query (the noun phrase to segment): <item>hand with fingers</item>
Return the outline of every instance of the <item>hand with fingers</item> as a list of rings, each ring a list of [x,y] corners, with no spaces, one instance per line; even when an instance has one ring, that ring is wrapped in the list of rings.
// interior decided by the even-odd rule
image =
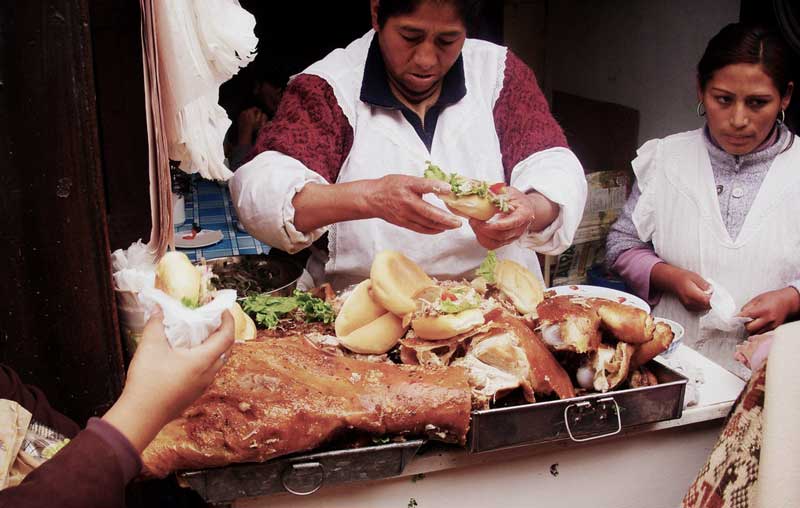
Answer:
[[[744,326],[749,334],[759,334],[776,328],[787,321],[789,317],[797,315],[800,311],[800,293],[793,287],[787,287],[779,290],[769,291],[756,296],[743,306],[738,316],[753,318],[754,319]]]
[[[513,242],[528,231],[536,216],[536,209],[531,196],[524,193],[513,187],[506,186],[505,191],[508,196],[509,212],[505,213],[499,212],[487,221],[482,221],[475,219],[470,219],[469,223],[474,232],[479,243],[488,250],[493,250]]]
[[[131,443],[140,452],[147,446],[164,425],[176,417],[204,392],[224,363],[234,340],[234,319],[226,310],[222,316],[222,324],[200,345],[193,348],[172,348],[168,342],[164,330],[161,313],[153,315],[146,325],[140,342],[129,368],[124,389],[119,399],[102,418],[117,428]]]
[[[429,193],[440,193],[449,192],[449,185],[440,181],[412,176],[391,174],[371,182],[370,192],[366,196],[369,208],[375,216],[395,225],[423,234],[438,234],[451,229],[458,229],[461,225],[461,220],[456,216],[423,200],[422,195]]]
[[[697,273],[677,267],[664,262],[654,264],[651,274],[651,284],[658,289],[673,294],[687,310],[697,312],[705,311],[710,309],[711,285]]]

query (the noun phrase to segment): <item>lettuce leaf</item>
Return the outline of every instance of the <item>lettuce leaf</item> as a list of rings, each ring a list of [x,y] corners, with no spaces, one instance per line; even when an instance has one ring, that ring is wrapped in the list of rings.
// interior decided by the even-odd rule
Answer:
[[[496,267],[497,261],[496,255],[494,251],[490,250],[484,260],[476,271],[476,275],[484,278],[487,282],[491,284],[495,283],[495,279],[494,272]]]
[[[447,288],[444,293],[445,295],[450,294],[454,296],[455,300],[444,297],[439,303],[438,310],[443,313],[452,314],[479,307],[481,303],[481,297],[474,289],[468,286],[453,288]]]
[[[427,162],[428,166],[424,172],[424,177],[426,178],[440,180],[445,182],[450,183],[450,179],[447,174],[443,171],[437,166],[432,164],[428,160]]]
[[[335,317],[331,305],[319,298],[311,296],[309,293],[295,290],[293,295],[297,302],[298,307],[300,308],[306,321],[313,321],[328,324],[332,323]]]
[[[263,294],[248,296],[242,302],[242,309],[253,317],[257,325],[270,329],[274,329],[281,318],[294,311],[299,309],[304,320],[308,322],[314,321],[328,324],[333,322],[334,314],[331,306],[323,300],[303,291],[295,290],[292,296],[286,297]]]

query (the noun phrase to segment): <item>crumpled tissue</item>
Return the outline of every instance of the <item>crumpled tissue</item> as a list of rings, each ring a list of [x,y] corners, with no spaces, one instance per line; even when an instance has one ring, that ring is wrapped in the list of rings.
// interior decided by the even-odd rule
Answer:
[[[710,302],[710,310],[704,318],[704,326],[713,328],[727,332],[740,331],[745,325],[753,318],[737,316],[739,311],[733,298],[726,288],[715,282],[710,279],[706,279],[710,286],[711,295]]]
[[[136,292],[148,287],[155,287],[155,255],[149,248],[147,244],[143,244],[141,239],[132,244],[127,250],[119,249],[113,252],[111,257],[115,285],[117,290]]]
[[[210,334],[220,326],[223,312],[233,307],[236,302],[237,294],[235,290],[219,290],[214,293],[214,299],[205,305],[193,309],[185,306],[179,301],[158,289],[152,288],[147,288],[139,292],[138,297],[145,311],[145,322],[160,308],[163,312],[163,321],[166,336],[172,347],[181,347],[190,348],[198,346],[207,339]]]

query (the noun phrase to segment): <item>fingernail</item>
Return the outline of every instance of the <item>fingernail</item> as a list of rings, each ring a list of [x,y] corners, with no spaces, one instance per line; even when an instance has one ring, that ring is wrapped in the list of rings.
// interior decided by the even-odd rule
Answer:
[[[451,186],[448,184],[437,185],[437,192],[443,193],[447,193],[451,191]]]

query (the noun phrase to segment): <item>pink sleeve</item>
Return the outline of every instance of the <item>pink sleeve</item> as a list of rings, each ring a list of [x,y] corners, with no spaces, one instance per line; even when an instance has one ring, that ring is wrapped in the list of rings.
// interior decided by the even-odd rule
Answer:
[[[661,293],[656,291],[651,292],[650,283],[650,277],[653,266],[664,261],[655,254],[651,248],[641,247],[627,250],[619,255],[611,268],[615,272],[621,276],[630,290],[638,296],[644,299],[651,305],[655,305],[660,301]]]
[[[335,182],[344,161],[348,155],[353,143],[353,130],[336,99],[333,89],[328,82],[318,76],[302,74],[292,80],[284,93],[274,118],[259,132],[256,143],[247,160],[265,151],[272,150],[296,159],[331,183]]]
[[[521,60],[509,49],[507,53],[503,87],[492,111],[500,144],[506,180],[508,183],[512,171],[517,164],[536,152],[556,147],[568,147],[566,139],[561,128],[551,114],[547,102],[538,85],[533,71]]]

